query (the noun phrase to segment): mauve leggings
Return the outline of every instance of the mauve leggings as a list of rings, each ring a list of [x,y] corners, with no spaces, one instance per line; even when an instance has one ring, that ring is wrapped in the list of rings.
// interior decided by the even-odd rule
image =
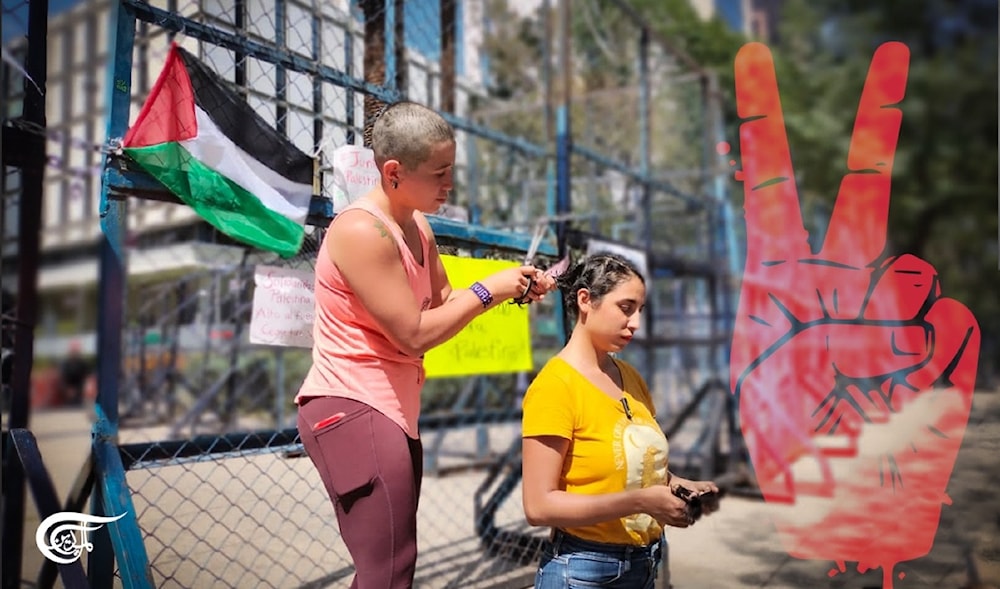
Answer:
[[[412,586],[417,554],[416,516],[422,477],[422,447],[420,441],[409,438],[398,425],[364,403],[339,397],[315,397],[301,404],[298,413],[298,430],[305,449],[316,468],[334,505],[342,537],[354,561],[355,571],[352,589],[385,589],[408,588]],[[325,425],[320,422],[340,413],[345,415],[331,424]]]

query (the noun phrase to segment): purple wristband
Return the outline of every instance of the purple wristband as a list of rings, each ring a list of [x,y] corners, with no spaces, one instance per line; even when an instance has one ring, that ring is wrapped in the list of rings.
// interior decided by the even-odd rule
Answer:
[[[487,308],[493,301],[493,296],[483,284],[479,282],[475,282],[469,287],[478,297],[482,303],[483,308]]]

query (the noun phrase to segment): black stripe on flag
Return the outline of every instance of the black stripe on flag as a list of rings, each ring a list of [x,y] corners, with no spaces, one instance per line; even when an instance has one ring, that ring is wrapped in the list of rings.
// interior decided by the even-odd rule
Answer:
[[[296,183],[312,185],[314,171],[312,158],[300,150],[286,138],[269,125],[241,97],[231,90],[228,84],[217,74],[183,48],[178,47],[191,82],[196,104],[209,115],[222,132],[239,147],[252,157],[280,175]]]

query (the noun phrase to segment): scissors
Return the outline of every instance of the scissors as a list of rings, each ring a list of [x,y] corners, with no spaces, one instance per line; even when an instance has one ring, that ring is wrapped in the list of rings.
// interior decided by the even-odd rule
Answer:
[[[541,220],[536,224],[533,236],[522,265],[531,265],[537,253],[546,230],[546,220]],[[557,278],[568,269],[569,263],[569,254],[544,272],[545,275],[553,278]],[[532,303],[528,295],[534,283],[534,276],[528,276],[528,283],[520,297],[511,300],[509,304],[515,304],[522,306]]]

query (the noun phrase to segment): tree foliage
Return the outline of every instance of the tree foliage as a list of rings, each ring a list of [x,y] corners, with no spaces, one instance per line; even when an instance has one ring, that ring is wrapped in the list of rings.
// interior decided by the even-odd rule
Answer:
[[[888,249],[893,253],[911,253],[931,262],[939,272],[945,295],[966,303],[978,317],[983,333],[983,367],[995,366],[1000,322],[997,209],[997,1],[890,0],[883,2],[786,0],[777,44],[772,45],[799,190],[809,217],[814,244],[821,243],[825,224],[846,168],[846,158],[856,110],[871,58],[878,45],[888,41],[904,41],[911,54],[906,96],[902,102],[903,120],[894,163]]]
[[[803,211],[815,247],[822,243],[825,227],[843,175],[858,102],[873,53],[882,42],[903,41],[910,49],[911,57],[906,96],[902,104],[903,120],[894,164],[888,245],[890,253],[911,253],[931,262],[939,272],[945,295],[961,300],[975,312],[983,333],[982,365],[988,370],[1000,360],[1000,262],[998,258],[997,44],[997,0],[784,0],[777,25],[777,40],[769,42],[775,61],[784,114]],[[748,40],[717,19],[702,21],[686,0],[630,0],[658,35],[719,77],[727,139],[738,150],[738,120],[736,116],[733,64],[737,50]],[[742,186],[733,181],[729,190],[736,211],[742,208]]]

